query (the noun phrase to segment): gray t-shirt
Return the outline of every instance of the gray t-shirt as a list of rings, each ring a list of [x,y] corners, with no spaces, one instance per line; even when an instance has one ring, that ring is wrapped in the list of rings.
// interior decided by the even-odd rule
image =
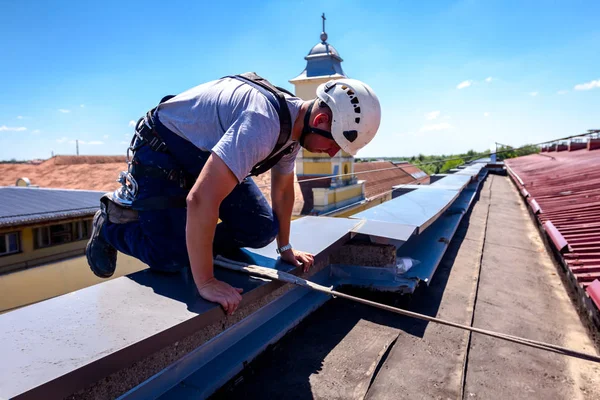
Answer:
[[[232,78],[225,78],[200,85],[186,91],[159,106],[158,115],[161,122],[169,129],[204,151],[210,151],[223,160],[240,182],[246,177],[254,165],[266,158],[275,147],[280,131],[279,117],[275,108],[263,94],[253,87]],[[293,172],[295,159],[300,147],[296,145],[293,152],[282,157],[275,167],[280,172],[285,174]],[[303,101],[296,97],[286,97],[293,125]]]

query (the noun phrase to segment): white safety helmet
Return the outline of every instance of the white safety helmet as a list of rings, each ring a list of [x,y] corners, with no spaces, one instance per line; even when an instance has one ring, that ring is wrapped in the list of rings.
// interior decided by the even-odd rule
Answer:
[[[381,110],[379,101],[373,90],[363,82],[353,79],[337,79],[320,85],[317,89],[317,98],[325,102],[332,112],[331,135],[342,150],[354,156],[357,152],[371,141],[379,128],[381,117]]]

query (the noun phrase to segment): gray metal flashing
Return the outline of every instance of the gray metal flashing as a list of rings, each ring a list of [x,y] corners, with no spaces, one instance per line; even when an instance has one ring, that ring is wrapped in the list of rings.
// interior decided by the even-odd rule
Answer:
[[[424,184],[420,185],[416,184],[408,184],[402,185],[396,185],[391,188],[394,189],[394,193],[398,192],[402,192],[407,193],[414,190],[460,190],[460,188],[446,188],[438,186],[434,186],[429,184]]]
[[[323,254],[326,249],[340,240],[345,240],[349,239],[350,231],[357,226],[361,222],[352,219],[328,217],[307,216],[293,221],[293,228],[291,233],[290,242],[293,244],[294,248],[317,255]],[[246,248],[245,252],[252,257],[259,257],[262,261],[266,258],[277,261],[278,257],[276,250],[278,244],[274,241],[265,247],[260,249],[254,249]]]
[[[123,395],[119,399],[128,400],[158,398],[165,399],[206,398],[230,379],[269,345],[275,342],[312,312],[328,300],[330,296],[303,288],[296,288],[267,305],[188,354],[178,361]],[[311,280],[321,284],[327,284],[330,280],[327,268],[314,275]]]
[[[189,268],[174,274],[167,274],[146,270],[109,281],[0,315],[0,380],[0,398],[41,398],[52,392],[56,397],[64,397],[198,330],[224,318],[223,312],[219,305],[200,299]],[[351,238],[350,230],[360,221],[333,218],[307,217],[293,222],[290,241],[298,248],[314,253],[318,262]],[[281,284],[250,278],[244,274],[216,268],[216,277],[244,290],[243,302],[251,302],[276,289]],[[278,260],[274,243],[262,249],[246,249],[228,257],[298,274],[298,268]]]
[[[398,249],[397,254],[398,259],[405,257],[419,261],[419,264],[414,266],[408,271],[402,275],[402,279],[421,281],[429,284],[457,228],[465,213],[466,214],[479,190],[482,179],[470,184],[467,188],[463,190],[458,198],[447,211],[436,220],[427,231],[418,236],[415,236],[403,246]]]
[[[454,190],[440,190],[436,192],[436,196],[431,196],[431,190],[421,190],[417,189],[384,203],[354,215],[351,218],[386,222],[417,227],[416,233],[419,234],[435,221],[437,217],[447,209],[458,196],[458,191]]]
[[[428,184],[426,185],[400,185],[393,187],[392,198],[396,198],[402,196],[415,190],[430,191],[432,192],[438,191],[438,193],[441,191],[447,191],[449,190],[459,192],[463,189],[462,188],[454,187],[449,187],[433,185]],[[431,195],[435,195],[433,192]]]
[[[64,397],[125,367],[190,334],[224,318],[220,307],[199,297],[189,269],[173,274],[161,274],[146,270],[0,315],[0,398],[17,398]],[[344,284],[404,293],[413,292],[421,281],[429,283],[460,221],[476,196],[482,179],[469,184],[471,175],[440,175],[433,185],[418,187],[399,197],[349,218],[305,217],[293,222],[290,240],[296,248],[314,253],[317,261],[324,261],[331,252],[338,249],[354,235],[363,234],[379,239],[394,240],[405,244],[397,250],[397,257],[409,257],[421,262],[400,276],[394,268],[368,268],[357,266],[335,266],[320,272],[313,278],[332,285]],[[300,292],[295,289],[218,336],[159,374],[152,385],[126,394],[127,398],[155,398],[166,392],[165,398],[197,398],[211,393],[258,354],[326,300],[327,296]],[[280,283],[250,278],[240,273],[216,268],[216,277],[244,290],[243,302],[251,302],[279,287]],[[234,259],[294,273],[299,269],[278,260],[274,242],[262,249],[243,249],[227,256]],[[484,178],[487,172],[483,168],[477,176]],[[156,393],[152,387],[162,388]]]
[[[438,174],[430,176],[431,182],[431,186],[449,189],[460,190],[464,189],[471,180],[469,176],[462,175],[456,174]]]
[[[296,288],[245,319],[122,396],[119,400],[130,400],[154,398],[170,400],[207,398],[238,373],[270,344],[274,343],[309,314],[330,298],[322,293],[310,292],[303,288]],[[391,291],[401,293],[413,293],[421,281],[429,283],[463,216],[471,206],[481,182],[474,182],[465,189],[453,205],[423,235],[413,237],[410,242],[414,245],[402,247],[397,253],[400,257],[409,255],[421,262],[402,275],[396,267],[369,267],[350,265],[332,265],[316,274],[311,280],[323,285],[335,288],[345,285],[383,291]],[[440,234],[448,240],[439,240]]]
[[[399,224],[373,220],[363,220],[350,231],[355,234],[359,234],[368,235],[375,243],[386,244],[393,244],[399,246],[408,240],[416,231],[418,227],[411,225]]]
[[[477,164],[473,166],[469,166],[456,172],[455,175],[464,175],[473,176],[471,177],[477,176],[484,167],[485,166],[481,164]]]

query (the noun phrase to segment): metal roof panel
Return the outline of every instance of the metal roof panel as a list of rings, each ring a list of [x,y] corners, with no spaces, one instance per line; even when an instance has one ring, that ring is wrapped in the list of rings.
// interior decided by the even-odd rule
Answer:
[[[0,226],[7,226],[43,220],[49,220],[89,214],[94,212],[100,207],[99,199],[105,192],[92,191],[48,189],[21,187],[0,187]]]
[[[450,189],[437,191],[435,196],[432,196],[431,190],[425,190],[417,189],[384,203],[354,215],[351,218],[385,222],[418,227],[418,234],[428,227],[441,213],[447,209],[458,196],[458,191]]]

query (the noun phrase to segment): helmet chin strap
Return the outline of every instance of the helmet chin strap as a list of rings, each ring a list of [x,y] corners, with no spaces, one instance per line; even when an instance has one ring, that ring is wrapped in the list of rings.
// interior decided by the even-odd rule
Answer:
[[[314,133],[329,139],[334,140],[331,132],[310,126],[310,118],[312,110],[314,105],[317,100],[315,98],[311,103],[308,108],[304,117],[304,121],[303,128],[299,141],[300,145],[304,148],[304,143],[306,136],[310,133]]]

